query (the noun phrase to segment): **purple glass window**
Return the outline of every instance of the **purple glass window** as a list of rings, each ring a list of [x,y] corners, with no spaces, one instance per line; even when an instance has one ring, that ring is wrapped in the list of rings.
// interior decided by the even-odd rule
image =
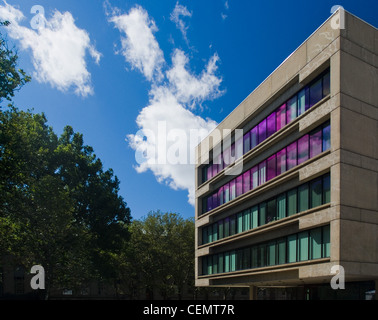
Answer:
[[[246,133],[243,137],[243,152],[246,153],[251,149],[251,142],[250,135],[250,131]]]
[[[213,177],[217,175],[218,173],[218,165],[213,163],[212,166],[212,175]]]
[[[224,200],[224,190],[223,185],[218,191],[217,200],[218,198],[218,204],[221,205],[225,203]]]
[[[250,190],[251,189],[250,182],[250,170],[246,171],[243,175],[243,190],[242,192],[244,193]]]
[[[283,104],[281,107],[280,106],[276,112],[276,131],[280,130],[280,129],[286,125],[286,104]]]
[[[322,93],[323,95],[322,86],[322,79],[320,79],[310,86],[310,107],[311,107],[322,99]]]
[[[215,208],[219,206],[218,199],[218,194],[216,193],[215,192],[212,196],[212,202],[213,208]]]
[[[228,183],[223,186],[224,196],[224,203],[228,203],[226,202],[230,201],[229,183]]]
[[[258,166],[254,166],[256,167],[253,167],[250,171],[252,181],[251,182],[251,189],[252,189],[256,188],[259,184],[258,173]]]
[[[330,149],[331,145],[330,134],[331,134],[330,130],[330,126],[329,124],[324,127],[323,126],[322,143],[322,151],[324,151]]]
[[[209,211],[213,209],[213,205],[212,196],[209,196],[207,199],[207,211]]]
[[[298,109],[297,107],[298,112],[298,116],[305,112],[308,108],[309,104],[308,93],[309,92],[308,88],[303,88],[298,94]]]
[[[310,156],[311,158],[321,153],[322,151],[322,131],[320,130],[310,135]]]
[[[251,145],[251,149],[252,149],[256,146],[258,145],[258,126],[256,126],[250,131]]]
[[[286,122],[287,124],[294,120],[297,116],[297,96],[295,96],[288,100],[287,105],[286,117],[287,116]]]
[[[263,119],[258,125],[258,143],[259,143],[263,142],[266,138],[266,119]]]
[[[276,132],[276,114],[274,111],[272,114],[267,117],[267,137],[269,137],[270,136]]]
[[[232,200],[236,198],[236,179],[232,179],[234,180],[230,181],[229,186],[230,200]]]
[[[267,172],[266,177],[267,181],[268,181],[276,176],[276,154],[273,155],[267,159]]]
[[[241,175],[236,178],[236,197],[237,197],[243,194],[243,175]]]
[[[213,172],[212,169],[212,165],[210,164],[207,168],[207,180],[210,180],[212,177]]]
[[[259,163],[258,167],[259,175],[259,185],[260,185],[266,182],[266,161],[261,161],[263,162]]]
[[[286,148],[285,148],[278,152],[277,153],[277,175],[284,173],[286,170]]]
[[[326,95],[330,94],[330,73],[328,72],[327,74],[323,76],[323,97],[328,96]]]
[[[298,165],[309,159],[309,135],[305,135],[298,140]]]
[[[287,146],[286,151],[287,149],[287,170],[289,170],[297,165],[297,143],[296,141],[291,144]]]

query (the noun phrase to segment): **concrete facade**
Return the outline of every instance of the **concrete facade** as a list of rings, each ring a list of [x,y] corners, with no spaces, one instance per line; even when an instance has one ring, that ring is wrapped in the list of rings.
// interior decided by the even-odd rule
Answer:
[[[201,180],[201,171],[211,155],[211,151],[221,139],[213,139],[211,134],[196,147],[197,162],[195,175],[196,187],[195,219],[196,223],[196,286],[224,286],[251,287],[250,298],[256,298],[256,287],[282,286],[298,286],[318,284],[329,284],[334,275],[331,271],[332,266],[340,265],[344,267],[346,281],[377,281],[378,275],[378,29],[343,10],[339,10],[326,21],[269,76],[228,116],[218,125],[217,130],[230,129],[249,129],[292,95],[328,68],[330,72],[330,93],[311,108],[254,148],[243,155],[243,167],[248,168],[271,152],[277,150],[296,137],[303,135],[329,119],[331,130],[331,145],[330,149],[238,197],[207,212],[202,213],[202,199],[230,179],[224,169],[214,177],[205,182]],[[201,275],[201,260],[203,256],[261,242],[324,225],[330,225],[330,256],[325,258],[266,267],[207,275]],[[241,233],[202,245],[201,234],[202,227],[242,210],[252,204],[310,180],[327,172],[331,175],[331,198],[329,203],[320,206]],[[341,19],[345,22],[345,29],[335,28],[335,19]]]

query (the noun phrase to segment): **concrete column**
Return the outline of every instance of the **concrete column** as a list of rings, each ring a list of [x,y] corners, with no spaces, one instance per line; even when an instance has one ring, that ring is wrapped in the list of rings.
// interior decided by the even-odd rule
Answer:
[[[250,286],[249,289],[249,300],[257,300],[257,287],[255,286]]]

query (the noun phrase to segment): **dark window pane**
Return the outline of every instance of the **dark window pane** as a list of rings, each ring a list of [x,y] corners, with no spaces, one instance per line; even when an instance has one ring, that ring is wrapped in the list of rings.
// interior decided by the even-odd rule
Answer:
[[[323,127],[322,138],[322,151],[324,151],[330,149],[331,140],[330,139],[330,125],[328,124]]]
[[[252,149],[256,146],[257,146],[259,142],[258,141],[258,126],[255,126],[250,132],[251,145],[251,149]]]
[[[251,211],[248,209],[243,212],[243,231],[250,230],[251,228]]]
[[[230,191],[230,200],[232,200],[236,198],[236,179],[233,179],[233,180],[229,182],[230,189],[229,193]]]
[[[287,109],[286,114],[287,118],[286,122],[287,124],[294,120],[297,116],[297,96],[295,96],[288,100],[287,105]]]
[[[285,238],[283,239],[278,240],[277,245],[278,255],[278,259],[277,263],[279,264],[283,264],[286,263],[286,240]]]
[[[213,163],[211,167],[212,167],[212,175],[213,177],[217,175],[218,173],[218,165]]]
[[[285,148],[278,152],[277,153],[277,175],[284,173],[286,170],[286,148]]]
[[[321,179],[317,179],[317,180],[311,182],[310,186],[311,194],[311,208],[313,208],[322,204],[322,181]]]
[[[228,237],[230,234],[230,218],[225,218],[224,223],[224,237]]]
[[[311,259],[317,259],[322,257],[322,234],[321,236],[322,229],[320,228],[315,228],[317,229],[312,229],[310,232],[310,237],[311,241],[310,245],[311,251]]]
[[[286,195],[284,194],[280,194],[282,195],[277,196],[277,218],[280,219],[285,218],[286,216]]]
[[[225,238],[224,237],[224,221],[222,220],[221,219],[218,223],[218,233],[219,239]]]
[[[309,195],[308,184],[305,184],[298,187],[298,198],[299,212],[301,212],[309,209]]]
[[[326,95],[330,94],[330,73],[328,72],[327,74],[323,76],[323,97],[328,96]]]
[[[228,183],[223,186],[224,196],[224,203],[228,203],[226,202],[230,201],[229,183]]]
[[[288,257],[288,263],[295,262],[297,261],[297,235],[295,234],[293,235],[288,236]]]
[[[267,248],[267,264],[270,266],[276,265],[276,245],[275,241],[268,243]]]
[[[266,222],[266,203],[264,202],[259,205],[259,226],[262,225],[264,225]]]
[[[325,257],[330,257],[330,225],[329,225],[322,227],[323,235],[322,233],[323,239],[323,249],[322,256]]]
[[[259,226],[259,216],[258,212],[259,214],[258,206],[255,206],[251,208],[251,214],[252,228],[255,228]]]
[[[202,200],[202,213],[204,213],[208,211],[207,206],[207,197],[204,197]]]
[[[207,171],[207,180],[210,180],[213,176],[212,166],[210,166],[213,164],[210,164],[209,166],[208,164]]]
[[[272,134],[276,132],[276,115],[274,111],[272,114],[267,117],[267,137],[271,136]]]
[[[321,153],[322,151],[322,130],[318,130],[320,131],[315,132],[310,135],[310,156],[311,158]]]
[[[310,107],[311,107],[322,99],[323,95],[322,86],[322,79],[320,79],[310,86]]]
[[[244,153],[248,152],[251,148],[251,145],[250,132],[247,132],[243,137],[243,151]]]
[[[251,249],[249,248],[245,248],[243,251],[243,262],[242,269],[247,269],[251,268]]]
[[[224,188],[223,186],[218,190],[218,194],[217,197],[219,205],[221,205],[225,203],[224,198]]]
[[[263,141],[266,139],[267,135],[266,129],[267,131],[266,123],[266,119],[263,119],[258,125],[258,136],[259,134],[258,143],[264,142]]]
[[[218,194],[216,193],[215,192],[212,196],[212,202],[213,208],[217,208],[215,207],[219,206],[218,198]]]
[[[295,142],[287,146],[286,151],[287,149],[287,170],[289,170],[297,165],[297,143],[295,140]]]
[[[241,212],[237,214],[236,225],[237,223],[236,230],[237,228],[237,233],[240,233],[244,231],[243,228],[243,213]]]
[[[237,197],[243,194],[243,175],[241,175],[236,178],[236,197]]]
[[[207,197],[207,211],[209,211],[213,209],[213,205],[212,196],[208,196],[210,197]]]
[[[221,254],[218,254],[218,271],[219,273],[223,273],[224,271],[224,257],[223,253],[219,253]]]
[[[330,201],[330,192],[331,194],[330,187],[330,175],[328,174],[323,177],[323,203],[329,203]]]
[[[298,140],[298,165],[309,159],[309,136],[307,135],[305,135]]]
[[[288,205],[288,216],[292,215],[298,212],[297,209],[297,190],[296,188],[291,190],[290,189],[287,193]]]
[[[212,241],[217,241],[219,239],[218,236],[218,224],[216,223],[215,222],[212,226]]]
[[[206,182],[207,180],[207,172],[208,166],[204,166],[206,167],[203,167],[202,172],[202,182]]]
[[[203,227],[202,230],[202,244],[207,244],[209,242],[208,239],[208,229],[207,227]]]
[[[236,216],[232,216],[231,218],[230,216],[230,236],[236,234]]]
[[[267,159],[267,181],[274,178],[276,175],[276,156],[275,154],[273,155]]]
[[[276,200],[275,198],[273,199],[268,201],[267,204],[267,208],[266,223],[272,222],[276,220]]]
[[[309,232],[305,231],[298,234],[299,253],[299,261],[304,261],[309,259],[309,255],[308,244],[309,246],[308,237],[308,233]]]
[[[283,104],[281,107],[280,106],[276,112],[276,131],[280,130],[280,129],[286,125],[286,104]]]

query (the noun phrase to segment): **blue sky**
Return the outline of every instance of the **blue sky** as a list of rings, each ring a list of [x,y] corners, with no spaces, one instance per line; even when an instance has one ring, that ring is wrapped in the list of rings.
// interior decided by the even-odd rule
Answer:
[[[184,0],[145,1],[104,0],[40,0],[36,2],[28,0],[0,2],[0,18],[15,19],[7,31],[7,40],[18,48],[20,58],[19,65],[34,78],[14,98],[15,105],[21,109],[34,108],[34,112],[45,112],[49,123],[59,135],[68,123],[75,131],[83,133],[86,144],[93,146],[96,154],[103,162],[105,168],[113,168],[121,183],[121,193],[130,208],[134,219],[138,219],[152,210],[158,210],[181,213],[184,217],[194,216],[192,166],[183,164],[153,165],[137,163],[135,156],[138,140],[137,130],[156,130],[158,121],[166,121],[168,129],[181,129],[188,133],[189,128],[210,130],[220,122],[330,15],[331,7],[337,4],[371,24],[378,27],[378,1],[330,1],[322,0],[314,2],[298,1]],[[43,28],[33,30],[36,14],[30,12],[34,5],[42,6],[45,20]]]

